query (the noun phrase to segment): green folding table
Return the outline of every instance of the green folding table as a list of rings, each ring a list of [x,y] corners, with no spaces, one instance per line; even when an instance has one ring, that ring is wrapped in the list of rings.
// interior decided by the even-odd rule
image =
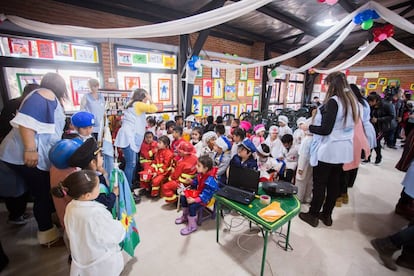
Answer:
[[[219,227],[222,207],[224,206],[228,208],[233,209],[245,217],[251,222],[259,226],[263,231],[263,236],[264,240],[263,251],[260,276],[262,276],[264,271],[264,265],[266,258],[266,251],[269,231],[275,231],[286,223],[288,223],[288,227],[286,237],[285,251],[288,249],[290,229],[291,220],[300,212],[300,203],[296,196],[286,197],[272,197],[272,202],[275,201],[279,202],[281,207],[287,214],[273,222],[267,222],[256,214],[265,206],[261,204],[259,199],[257,198],[249,205],[241,204],[220,196],[218,195],[214,195],[216,202],[216,242],[219,243]],[[259,189],[259,194],[263,194],[263,190]]]

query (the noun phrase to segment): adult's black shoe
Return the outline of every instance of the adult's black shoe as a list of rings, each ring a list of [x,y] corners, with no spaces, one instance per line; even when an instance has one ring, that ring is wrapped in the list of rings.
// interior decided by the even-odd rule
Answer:
[[[317,227],[319,222],[318,217],[315,216],[309,213],[306,213],[302,212],[299,214],[299,218],[307,223],[313,227]]]
[[[324,214],[322,213],[320,213],[319,216],[319,220],[320,220],[327,226],[332,226],[333,220],[332,222],[332,217]]]

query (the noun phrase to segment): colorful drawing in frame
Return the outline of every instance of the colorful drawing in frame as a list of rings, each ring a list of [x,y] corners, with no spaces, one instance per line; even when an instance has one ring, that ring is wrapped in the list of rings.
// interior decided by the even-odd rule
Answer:
[[[235,85],[236,83],[236,70],[234,69],[226,69],[225,72],[225,79],[226,85]]]
[[[373,90],[377,88],[377,83],[375,82],[369,82],[367,85],[367,89]]]
[[[226,87],[225,85],[224,100],[227,101],[235,101],[237,97],[236,96],[236,87],[232,85],[227,85]]]
[[[202,95],[200,93],[200,85],[194,85],[193,88],[193,94],[194,96],[198,96]]]
[[[147,64],[148,62],[148,54],[146,53],[133,53],[132,56],[132,63],[135,64]]]
[[[96,54],[95,49],[94,47],[78,46],[73,46],[73,48],[74,60],[84,62],[97,62],[97,58]],[[130,55],[129,56],[129,60],[131,60]]]
[[[208,104],[207,105],[203,105],[202,108],[202,116],[208,116],[212,115],[212,105]]]
[[[125,76],[124,79],[125,90],[134,90],[141,87],[140,84],[140,78],[138,77],[129,76]]]
[[[38,74],[22,73],[16,73],[16,76],[20,94],[24,93],[23,92],[24,87],[28,84],[30,84],[34,83],[40,85],[41,80],[43,76],[42,74]]]
[[[230,113],[235,115],[237,117],[239,116],[238,109],[238,105],[231,105],[230,108],[230,110],[231,108]]]
[[[387,78],[379,78],[377,84],[380,86],[386,85],[387,83]]]
[[[252,97],[252,111],[259,111],[260,105],[260,96],[256,95]]]
[[[60,42],[55,42],[55,54],[56,56],[67,57],[72,57],[72,47],[70,43]]]
[[[219,117],[222,113],[222,106],[220,105],[213,105],[213,114],[214,118],[217,118],[218,115]]]
[[[128,66],[132,65],[132,58],[131,53],[118,52],[117,61],[118,59],[118,65],[124,66]]]
[[[239,110],[240,114],[241,114],[245,112],[247,112],[246,105],[247,104],[239,104]]]
[[[414,90],[414,83],[411,83],[410,86],[410,90]]]
[[[212,71],[211,76],[212,74],[212,78],[220,78],[220,68],[216,67],[212,67],[211,69]]]
[[[253,109],[253,105],[251,104],[246,104],[246,112],[251,112]]]
[[[254,79],[256,80],[260,80],[261,78],[261,67],[255,67],[254,70]]]
[[[247,89],[246,96],[250,97],[254,95],[254,87],[255,81],[253,80],[248,80],[247,83]]]
[[[203,76],[203,66],[199,66],[201,67],[197,68],[197,72],[196,77],[198,78],[202,78]]]
[[[202,114],[202,97],[193,97],[192,100],[192,113],[196,116],[201,116]]]
[[[398,79],[392,79],[388,80],[388,86],[393,87],[398,87],[400,84],[400,80]]]
[[[227,105],[222,105],[222,114],[223,116],[230,113],[230,105],[225,104]]]
[[[240,81],[238,84],[238,89],[237,94],[238,98],[243,97],[245,96],[246,84],[246,82],[244,81]]]
[[[240,72],[240,76],[239,80],[244,81],[246,81],[248,78],[248,69],[244,67],[241,67]]]
[[[40,59],[41,58],[53,59],[54,55],[53,54],[53,43],[52,41],[44,40],[37,40],[36,42],[38,51],[38,55]]]
[[[202,88],[203,88],[202,92],[202,96],[205,97],[212,97],[212,80],[208,78],[206,78],[202,80]]]
[[[32,55],[31,44],[29,40],[12,38],[8,38],[10,52],[12,55],[16,55],[22,57],[28,57]]]
[[[80,105],[80,101],[83,95],[89,92],[90,92],[88,82],[90,78],[89,77],[85,77],[71,76],[70,79],[72,102],[74,106],[78,106]]]
[[[158,79],[158,97],[159,101],[171,101],[171,88],[172,88],[170,79]]]
[[[224,83],[223,79],[214,79],[213,81],[214,85],[214,89],[213,93],[214,97],[212,98],[217,99],[223,99]]]

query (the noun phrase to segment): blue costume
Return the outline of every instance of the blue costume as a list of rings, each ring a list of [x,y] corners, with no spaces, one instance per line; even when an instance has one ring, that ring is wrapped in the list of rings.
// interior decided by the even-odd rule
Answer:
[[[230,162],[230,166],[234,166],[238,167],[254,169],[254,170],[258,170],[258,167],[256,159],[251,155],[250,154],[249,158],[244,162],[243,163],[239,155],[234,155]]]

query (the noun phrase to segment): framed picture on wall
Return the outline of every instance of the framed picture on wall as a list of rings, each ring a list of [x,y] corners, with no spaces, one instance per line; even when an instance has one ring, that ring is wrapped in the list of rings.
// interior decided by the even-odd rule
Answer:
[[[237,95],[240,99],[240,97],[244,97],[245,96],[246,82],[242,81],[241,80],[238,84],[238,90]]]
[[[203,105],[202,112],[202,116],[208,116],[212,115],[212,105],[208,104],[207,105]]]
[[[212,97],[212,80],[208,78],[206,78],[202,80],[202,96],[205,97]]]
[[[411,83],[410,86],[410,90],[414,90],[414,83]]]
[[[132,65],[132,58],[131,53],[118,52],[118,56],[117,57],[118,61],[118,65],[128,66]]]
[[[223,98],[224,84],[223,79],[215,79],[213,80],[214,84],[214,96],[213,98],[217,99],[221,99]]]
[[[248,79],[248,69],[244,67],[243,66],[240,70],[240,80],[245,81]]]
[[[255,67],[254,70],[254,79],[256,80],[260,80],[261,78],[261,67]]]
[[[84,77],[70,76],[70,81],[72,100],[74,106],[78,106],[80,105],[80,101],[83,95],[81,94],[85,94],[89,92],[90,92],[88,84],[88,82],[90,78],[88,77]]]
[[[222,111],[222,106],[220,105],[213,105],[213,115],[215,119],[216,117],[221,115]]]
[[[232,105],[230,106],[231,110],[230,113],[235,115],[237,118],[239,114],[238,111],[238,105]]]
[[[377,83],[375,82],[369,82],[367,85],[367,89],[368,89],[372,90],[377,88]]]
[[[227,105],[222,105],[222,115],[224,116],[225,114],[229,114],[230,112],[230,105],[225,104]]]
[[[233,86],[227,85],[225,88],[224,97],[225,101],[235,101],[236,99],[236,90],[235,86]]]
[[[246,96],[250,96],[249,97],[254,95],[254,82],[255,84],[254,80],[248,80],[247,83],[247,91]]]
[[[171,99],[171,88],[172,88],[170,79],[158,79],[158,97],[159,101],[170,101]]]
[[[239,104],[239,110],[240,114],[241,114],[245,112],[247,112],[246,109],[246,104]]]
[[[377,84],[380,86],[386,85],[387,83],[387,78],[379,78]]]
[[[16,73],[16,76],[20,94],[24,93],[23,92],[24,87],[28,84],[32,84],[34,83],[40,85],[41,80],[43,76],[42,74],[38,74],[22,73]]]
[[[253,96],[252,99],[252,111],[259,111],[260,105],[260,96],[256,95],[257,96]]]
[[[193,88],[193,94],[194,96],[198,96],[202,95],[200,93],[200,85],[194,85]]]
[[[54,55],[53,54],[53,43],[52,41],[42,40],[37,40],[36,42],[38,50],[38,54],[39,58],[44,58],[53,59]]]
[[[212,78],[220,78],[220,68],[214,67],[211,68],[212,71],[211,76],[212,74]]]
[[[388,86],[394,87],[398,87],[400,84],[400,80],[398,79],[392,79],[388,80]]]
[[[197,72],[196,77],[198,78],[202,78],[203,76],[203,66],[199,66],[201,67],[197,68]]]
[[[201,116],[202,114],[202,97],[193,97],[192,100],[192,105],[191,109],[192,113],[196,116]]]
[[[250,112],[254,109],[253,108],[252,104],[246,104],[246,112]]]
[[[9,48],[10,52],[12,55],[16,55],[22,57],[28,57],[32,55],[32,49],[30,40],[13,38],[8,38]]]
[[[72,57],[72,47],[70,43],[59,42],[55,42],[55,55],[57,56],[68,57]]]
[[[141,87],[140,83],[140,79],[139,77],[125,76],[124,79],[125,90],[133,90]]]

